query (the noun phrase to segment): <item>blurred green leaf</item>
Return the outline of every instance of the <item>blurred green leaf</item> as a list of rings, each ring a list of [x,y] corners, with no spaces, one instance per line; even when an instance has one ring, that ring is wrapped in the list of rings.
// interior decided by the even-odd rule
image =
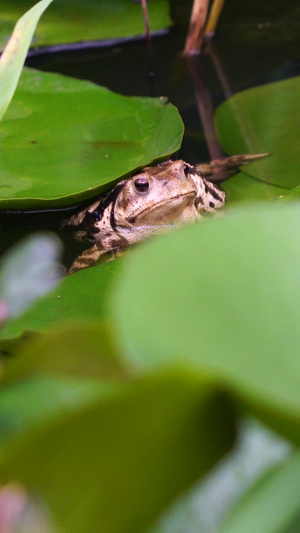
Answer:
[[[122,387],[119,392],[103,399],[95,400],[93,405],[79,407],[76,413],[66,415],[41,427],[28,431],[26,435],[11,442],[2,453],[1,471],[3,482],[12,479],[22,484],[32,493],[40,497],[47,505],[58,528],[68,533],[85,533],[104,530],[108,533],[142,533],[170,502],[210,468],[232,445],[235,433],[233,414],[226,397],[193,373],[177,368],[162,374],[154,374],[134,383]]]
[[[1,260],[2,261],[0,275],[0,297],[5,303],[7,307],[7,318],[14,318],[25,312],[29,308],[39,299],[46,294],[53,290],[58,283],[62,273],[58,261],[61,251],[61,245],[59,240],[53,235],[36,234],[25,239],[6,253]]]
[[[299,496],[300,490],[300,459],[299,452],[283,465],[276,468],[270,473],[263,477],[246,495],[238,504],[222,527],[217,531],[220,533],[248,533],[251,531],[258,533],[290,533],[299,531],[300,500]],[[297,520],[297,528],[293,529],[293,520]]]
[[[82,408],[86,405],[94,402],[96,398],[112,394],[116,389],[116,385],[102,383],[101,387],[98,381],[79,379],[67,377],[50,377],[46,375],[40,375],[39,377],[35,377],[12,384],[8,387],[4,387],[1,391],[0,402],[0,439],[2,448],[9,441],[20,437],[21,434],[30,431],[36,426],[40,426],[55,420],[59,416],[68,414]]]
[[[109,188],[122,176],[159,158],[166,158],[180,147],[183,130],[183,124],[176,108],[161,98],[126,97],[85,81],[81,81],[59,75],[27,70],[23,73],[13,101],[0,125],[1,156],[0,169],[1,208],[10,207],[42,207],[57,206],[75,203]]]
[[[86,1],[78,0],[56,0],[39,25],[33,40],[34,46],[79,42],[91,40],[101,40],[140,35],[145,34],[143,15],[141,5],[137,2],[125,0],[90,0]],[[0,45],[4,45],[12,29],[14,21],[33,5],[33,0],[1,0],[0,27]],[[171,20],[169,14],[169,6],[167,0],[151,0],[148,6],[150,25],[152,31],[171,26]]]
[[[14,349],[14,357],[7,358],[3,362],[2,384],[6,384],[20,380],[42,375],[56,377],[62,376],[91,378],[103,381],[125,381],[129,375],[129,369],[125,367],[126,363],[116,350],[112,337],[111,327],[104,321],[89,320],[85,317],[79,320],[65,321],[47,330],[41,335],[34,336]]]
[[[210,220],[155,239],[127,258],[126,269],[115,294],[114,303],[119,341],[129,361],[139,368],[147,369],[183,362],[225,384],[251,406],[252,411],[274,427],[299,443],[300,439],[300,363],[299,354],[300,336],[299,321],[300,277],[300,239],[299,235],[300,211],[297,204],[266,206],[240,211],[236,210],[219,219]]]
[[[114,262],[101,265],[80,271],[61,280],[60,286],[54,291],[38,302],[22,316],[17,319],[6,324],[0,331],[0,339],[11,339],[21,336],[24,332],[41,331],[52,325],[71,319],[89,320],[94,319],[104,319],[109,318],[110,314],[107,303],[114,285],[116,279],[120,276],[120,272],[122,267],[122,261],[119,260]]]
[[[295,77],[282,81],[257,87],[238,93],[221,105],[216,112],[216,123],[220,140],[225,151],[231,155],[248,153],[252,154],[270,152],[271,156],[252,163],[243,168],[244,172],[262,181],[286,188],[293,188],[300,184],[300,164],[298,155],[300,147],[300,101],[299,97],[300,87],[300,77]]]
[[[24,15],[20,19],[17,23],[10,39],[0,59],[0,121],[3,116],[12,98],[19,80],[23,66],[31,41],[34,32],[39,19],[42,14],[53,0],[41,0]]]

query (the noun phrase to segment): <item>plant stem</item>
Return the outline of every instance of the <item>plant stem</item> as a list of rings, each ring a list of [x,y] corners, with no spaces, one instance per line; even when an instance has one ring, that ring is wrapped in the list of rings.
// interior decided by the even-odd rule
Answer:
[[[206,25],[205,30],[205,34],[214,34],[220,16],[222,11],[225,0],[213,0],[208,19]]]
[[[204,35],[204,29],[207,16],[208,8],[209,4],[209,0],[194,0],[188,33],[183,54],[186,55],[199,54]]]
[[[196,58],[191,56],[187,58],[187,65],[194,89],[196,102],[200,119],[202,124],[209,153],[210,159],[213,160],[223,159],[224,155],[222,148],[216,134],[214,122],[214,111],[210,94],[204,81],[203,77],[200,72],[200,67]]]

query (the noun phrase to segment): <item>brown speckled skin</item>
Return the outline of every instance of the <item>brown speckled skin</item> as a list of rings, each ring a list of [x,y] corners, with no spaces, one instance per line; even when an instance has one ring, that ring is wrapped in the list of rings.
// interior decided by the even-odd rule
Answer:
[[[98,257],[104,251],[124,248],[153,234],[165,231],[169,228],[194,221],[201,218],[201,211],[213,212],[225,204],[225,193],[203,177],[194,167],[181,160],[167,161],[156,166],[144,168],[142,172],[120,182],[105,197],[101,197],[88,208],[73,217],[68,221],[68,225],[78,226],[77,237],[96,243],[92,248],[94,257],[98,249]],[[88,266],[86,259],[89,251],[87,250],[74,264],[71,271]],[[148,191],[139,192],[136,187],[135,182],[141,178],[148,181]],[[81,265],[80,258],[84,260]]]

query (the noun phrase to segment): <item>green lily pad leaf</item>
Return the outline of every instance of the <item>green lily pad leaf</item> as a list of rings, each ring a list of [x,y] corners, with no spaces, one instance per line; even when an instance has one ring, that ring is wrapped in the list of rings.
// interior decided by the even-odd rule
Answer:
[[[275,186],[269,183],[263,182],[243,172],[241,172],[222,183],[222,188],[226,194],[226,203],[225,205],[229,207],[239,205],[241,202],[246,203],[255,203],[265,201],[270,201],[278,198],[283,195],[290,192],[290,190]]]
[[[72,319],[89,320],[94,319],[107,319],[110,314],[107,303],[116,279],[120,276],[120,272],[122,261],[119,260],[112,263],[105,264],[78,272],[63,279],[58,287],[44,298],[40,300],[23,315],[12,321],[7,322],[0,331],[0,340],[20,337],[25,332],[42,331],[55,324]]]
[[[235,426],[231,403],[226,396],[192,372],[177,368],[161,374],[154,374],[124,386],[109,397],[95,399],[92,405],[84,405],[75,412],[67,413],[54,421],[49,420],[44,426],[29,430],[19,438],[9,442],[2,454],[1,471],[4,482],[12,479],[43,500],[52,515],[54,524],[66,533],[81,533],[85,531],[105,531],[109,533],[139,533],[145,530],[169,503],[207,471],[232,446],[235,435]]]
[[[49,74],[25,69],[13,100],[0,126],[1,155],[0,166],[0,207],[45,207],[71,204],[95,195],[113,185],[121,177],[158,159],[166,158],[180,147],[183,131],[183,124],[176,108],[161,98],[126,97],[85,81],[81,81],[55,74]]]
[[[291,190],[285,191],[282,194],[279,198],[282,201],[294,201],[299,200],[300,194],[300,186],[298,186]]]
[[[283,465],[274,469],[260,480],[256,484],[237,505],[223,525],[217,530],[221,533],[248,533],[251,531],[258,533],[272,533],[275,531],[279,533],[295,533],[299,531],[300,501],[299,497],[300,489],[300,456],[298,453],[292,457]]]
[[[252,412],[299,443],[300,427],[300,363],[299,356],[300,334],[299,324],[300,276],[300,210],[297,204],[281,205],[264,205],[246,210],[233,210],[224,217],[204,222],[158,238],[146,244],[127,258],[126,267],[114,300],[119,342],[131,362],[139,368],[150,369],[183,361],[227,385],[251,406]]]
[[[225,151],[230,154],[248,153],[252,154],[270,152],[270,156],[247,165],[242,171],[262,181],[286,188],[293,188],[300,184],[300,164],[298,155],[300,148],[300,123],[299,119],[300,109],[299,93],[300,89],[300,77],[295,77],[290,79],[257,87],[238,93],[220,106],[216,112],[216,124],[220,140]]]
[[[30,43],[36,26],[40,17],[44,11],[53,0],[42,0],[31,9],[18,21],[11,37],[1,57],[0,62],[0,121],[3,116],[11,100],[17,86]]]
[[[36,46],[86,41],[105,40],[115,38],[145,34],[143,15],[141,5],[137,2],[125,0],[90,0],[86,2],[82,0],[60,0],[53,3],[49,11],[39,25],[32,44]],[[4,47],[11,32],[15,21],[27,10],[32,6],[34,0],[2,0],[1,4],[0,25],[0,46]],[[150,25],[152,31],[170,26],[169,7],[167,0],[151,0],[148,5]]]

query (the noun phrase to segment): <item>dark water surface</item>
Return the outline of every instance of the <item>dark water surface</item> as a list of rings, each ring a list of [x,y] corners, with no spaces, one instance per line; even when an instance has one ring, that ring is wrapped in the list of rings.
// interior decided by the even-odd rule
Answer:
[[[125,95],[154,96],[166,95],[172,103],[178,107],[186,128],[182,147],[177,156],[193,164],[211,159],[197,107],[194,88],[186,62],[180,54],[183,49],[191,5],[190,1],[178,0],[172,2],[172,17],[174,24],[170,31],[153,39],[154,65],[155,78],[150,78],[148,74],[147,47],[144,39],[124,43],[120,42],[110,46],[90,47],[86,45],[62,51],[31,51],[25,65],[42,70],[60,73],[77,78],[89,80]],[[249,87],[282,79],[300,74],[300,8],[298,0],[285,1],[284,6],[277,0],[268,0],[263,3],[255,0],[248,4],[237,0],[226,0],[217,35],[210,48],[196,59],[198,74],[214,109],[228,96]],[[12,244],[17,241],[24,235],[37,229],[42,230],[48,228],[56,230],[63,240],[65,247],[65,260],[68,265],[83,248],[82,244],[74,241],[70,233],[65,233],[58,229],[60,216],[50,213],[33,217],[24,216],[21,212],[17,217],[3,218],[0,212],[0,220],[2,224],[0,231],[0,255]]]

